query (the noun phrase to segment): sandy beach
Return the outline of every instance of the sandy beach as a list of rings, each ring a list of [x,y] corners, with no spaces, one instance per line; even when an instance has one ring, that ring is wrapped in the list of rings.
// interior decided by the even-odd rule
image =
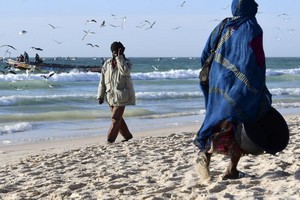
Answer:
[[[235,180],[221,180],[221,176],[227,165],[229,159],[221,155],[215,154],[212,159],[210,170],[211,179],[207,181],[202,180],[200,175],[196,168],[196,161],[198,149],[192,144],[192,139],[199,126],[198,124],[188,126],[165,129],[147,131],[134,134],[135,138],[128,142],[122,143],[120,136],[117,143],[110,145],[105,143],[106,137],[83,138],[64,141],[50,141],[39,143],[1,147],[0,152],[1,165],[0,172],[0,199],[6,200],[19,199],[119,199],[133,200],[146,199],[152,200],[167,199],[280,199],[300,199],[300,134],[300,116],[285,116],[290,130],[290,142],[286,149],[275,156],[267,154],[256,156],[249,155],[242,157],[238,169],[252,176],[250,176]]]

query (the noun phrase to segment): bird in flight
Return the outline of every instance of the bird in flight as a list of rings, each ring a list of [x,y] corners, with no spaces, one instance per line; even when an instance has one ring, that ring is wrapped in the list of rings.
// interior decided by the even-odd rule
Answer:
[[[33,49],[38,51],[42,51],[44,50],[38,47],[30,47]]]
[[[126,16],[125,16],[121,18],[121,27],[123,30],[123,27],[125,23],[127,20]]]
[[[152,28],[153,28],[154,24],[155,26],[156,21],[155,21],[152,23],[147,20],[144,21],[146,22],[151,26],[147,28],[144,30],[148,30]]]
[[[84,29],[85,34],[82,39],[83,41],[88,35],[95,34],[95,32],[91,32],[90,30],[86,31]]]
[[[90,19],[92,20],[86,20],[85,26],[87,23],[96,23],[98,22],[94,19]]]
[[[111,24],[109,25],[115,28],[121,27],[113,24]]]
[[[152,66],[156,72],[157,71],[159,70],[159,69],[153,65]]]
[[[6,75],[10,73],[12,74],[16,74],[16,72],[11,70],[9,70],[6,72],[2,70],[0,70],[0,72],[4,75]]]
[[[92,43],[88,43],[86,44],[92,47],[96,47],[98,48],[100,47],[96,44],[97,45],[90,44]]]
[[[227,10],[227,7],[228,9],[230,5],[228,5],[223,8],[221,9]]]
[[[29,32],[25,30],[21,30],[19,33],[20,35],[24,35],[25,34]]]
[[[0,45],[0,49],[2,47],[7,47],[11,48],[15,50],[18,50],[16,48],[11,45],[2,45],[1,47]]]
[[[39,75],[44,78],[49,87],[53,88],[52,87],[54,86],[48,83],[48,79],[52,77],[55,73],[56,72],[52,71],[47,75]]]
[[[47,80],[55,74],[55,73],[56,72],[52,71],[47,75],[39,75],[42,77],[46,79]]]
[[[51,24],[47,24],[51,27],[52,27],[52,29],[60,28],[61,27],[57,27]]]
[[[56,40],[53,40],[58,44],[62,44],[64,42],[62,41],[60,42]]]
[[[17,90],[22,90],[27,87],[29,86],[27,84],[22,87],[18,87],[13,84],[19,82],[17,81],[13,80],[15,81],[10,82],[9,85]]]
[[[177,30],[181,28],[181,26],[177,26],[179,27],[175,27],[171,30]]]
[[[101,27],[105,27],[105,21],[104,19],[100,26]]]
[[[286,13],[282,13],[276,16],[279,16],[277,17],[286,16],[290,16]]]
[[[183,1],[180,6],[181,7],[183,7],[186,2],[187,1]]]

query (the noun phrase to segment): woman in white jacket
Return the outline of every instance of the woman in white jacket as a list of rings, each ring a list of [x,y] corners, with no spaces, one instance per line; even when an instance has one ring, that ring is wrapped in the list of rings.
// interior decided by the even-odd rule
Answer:
[[[103,103],[105,98],[110,108],[112,115],[112,123],[108,133],[107,143],[111,143],[115,142],[119,131],[124,138],[123,142],[124,141],[128,141],[133,137],[129,130],[123,117],[124,110],[126,105],[135,105],[135,93],[130,73],[131,71],[132,64],[129,59],[126,58],[124,54],[125,48],[121,42],[113,42],[111,45],[112,57],[106,61],[102,67],[101,74],[101,78],[99,84],[97,97],[100,105]]]

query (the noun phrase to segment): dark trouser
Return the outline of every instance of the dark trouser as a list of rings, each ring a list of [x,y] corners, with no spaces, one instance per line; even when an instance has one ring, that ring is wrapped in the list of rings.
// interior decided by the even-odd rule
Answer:
[[[125,121],[122,117],[125,109],[125,106],[110,106],[110,108],[112,115],[112,123],[108,133],[108,141],[110,142],[114,142],[116,139],[118,135],[118,133],[119,131],[126,141],[127,140],[131,139],[133,137],[128,128]]]

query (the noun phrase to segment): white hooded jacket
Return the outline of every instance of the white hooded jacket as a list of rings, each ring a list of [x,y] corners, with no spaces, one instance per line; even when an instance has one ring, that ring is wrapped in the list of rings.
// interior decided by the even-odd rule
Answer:
[[[101,73],[101,77],[98,88],[98,93],[97,98],[99,99],[101,98],[106,99],[107,103],[111,106],[118,106],[135,105],[135,93],[130,73],[132,64],[129,59],[125,59],[123,55],[115,57],[117,65],[114,70],[112,66],[113,57],[107,60],[102,67]]]

